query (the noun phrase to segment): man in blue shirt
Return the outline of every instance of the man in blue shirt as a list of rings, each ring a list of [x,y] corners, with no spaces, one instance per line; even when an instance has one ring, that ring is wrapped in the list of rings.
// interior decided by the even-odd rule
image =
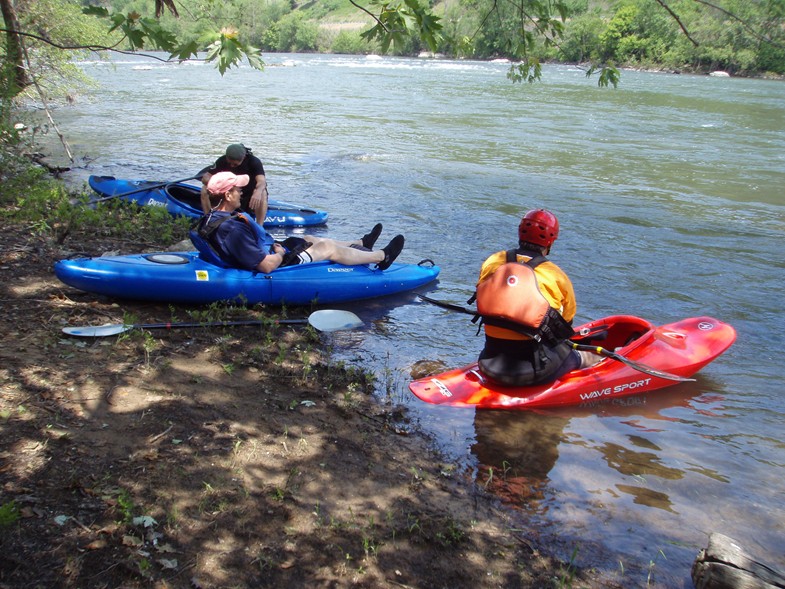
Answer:
[[[312,236],[290,237],[282,242],[277,242],[257,223],[247,215],[235,212],[241,207],[242,189],[251,181],[247,175],[236,175],[231,172],[220,172],[212,175],[206,187],[213,208],[200,222],[199,233],[208,240],[223,261],[230,266],[267,273],[281,267],[326,260],[349,265],[376,264],[378,269],[387,270],[402,250],[404,245],[404,237],[398,234],[381,250],[371,251],[382,230],[382,225],[378,224],[367,234],[357,241],[347,242]]]

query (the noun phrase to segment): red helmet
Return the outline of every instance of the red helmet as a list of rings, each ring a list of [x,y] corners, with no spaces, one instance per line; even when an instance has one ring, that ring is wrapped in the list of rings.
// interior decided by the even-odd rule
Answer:
[[[529,210],[523,217],[519,225],[519,241],[531,243],[545,247],[550,247],[557,238],[559,231],[559,224],[555,215],[547,210],[541,209]]]

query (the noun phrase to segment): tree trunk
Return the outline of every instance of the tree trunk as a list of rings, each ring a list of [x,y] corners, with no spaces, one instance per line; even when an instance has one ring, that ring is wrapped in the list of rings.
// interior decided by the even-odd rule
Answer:
[[[13,4],[13,0],[0,0],[0,9],[2,13],[5,25],[6,33],[6,56],[7,62],[13,69],[13,75],[11,79],[11,96],[16,95],[20,91],[30,85],[30,79],[25,67],[21,36],[17,33],[20,29],[15,10]]]

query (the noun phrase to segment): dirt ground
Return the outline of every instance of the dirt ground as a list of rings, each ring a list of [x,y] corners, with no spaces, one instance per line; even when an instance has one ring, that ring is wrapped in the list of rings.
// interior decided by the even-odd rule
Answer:
[[[52,272],[52,262],[67,255],[142,251],[148,244],[90,241],[83,237],[58,246],[22,227],[7,227],[0,235],[0,328],[3,334],[0,358],[0,588],[137,588],[363,587],[374,588],[596,587],[609,585],[552,558],[544,540],[489,494],[429,450],[428,440],[408,423],[405,409],[381,404],[372,394],[373,382],[361,369],[334,362],[312,329],[274,326],[140,331],[104,338],[75,338],[61,334],[62,326],[122,323],[131,316],[142,322],[203,319],[207,311],[101,299],[60,284]],[[258,318],[280,311],[255,308],[212,312]]]

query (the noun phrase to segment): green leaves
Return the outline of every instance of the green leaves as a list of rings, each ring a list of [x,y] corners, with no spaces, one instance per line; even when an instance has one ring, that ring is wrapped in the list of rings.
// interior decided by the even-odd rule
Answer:
[[[419,33],[421,39],[424,40],[432,51],[436,51],[438,45],[441,39],[442,26],[440,23],[440,18],[432,14],[429,9],[424,8],[420,6],[417,0],[405,0],[408,10],[407,16],[411,21],[413,25],[411,28]]]
[[[130,51],[138,51],[146,48],[168,52],[170,60],[181,61],[198,58],[198,52],[205,48],[194,40],[180,40],[156,18],[146,18],[135,12],[123,13],[110,13],[106,8],[90,6],[83,9],[84,14],[107,19],[110,23],[109,33],[118,32],[122,34],[121,39],[112,47],[105,49],[113,49],[125,43]],[[246,58],[251,67],[261,70],[264,68],[260,50],[242,42],[237,31],[233,29],[227,28],[217,33],[207,48],[206,62],[214,62],[221,75],[234,66],[239,66]]]
[[[249,46],[245,46],[245,54],[250,66],[260,71],[264,69],[264,62],[262,58],[261,52],[259,49]]]
[[[180,45],[171,52],[169,59],[175,59],[179,61],[183,61],[188,59],[197,54],[199,47],[196,41],[191,41]]]
[[[119,31],[123,36],[120,42],[126,40],[132,51],[144,49],[146,45],[150,48],[171,52],[175,50],[177,42],[175,35],[163,27],[156,18],[145,18],[135,11],[127,14],[117,13],[110,13],[106,8],[89,6],[82,9],[84,14],[108,19],[111,24],[109,32]]]
[[[83,8],[82,12],[86,15],[91,15],[99,17],[104,18],[109,16],[109,12],[106,8],[97,6],[88,6]]]
[[[387,52],[392,43],[403,44],[405,38],[404,33],[407,29],[405,21],[403,16],[397,8],[389,8],[389,4],[383,4],[377,18],[377,24],[370,29],[362,33],[360,37],[370,42],[377,38],[380,43],[380,48],[383,53]]]
[[[383,53],[387,52],[391,44],[403,46],[409,36],[415,35],[427,43],[431,51],[436,51],[442,38],[441,36],[442,26],[439,18],[431,13],[430,8],[421,6],[417,0],[403,0],[403,2],[371,2],[370,6],[378,6],[379,14],[375,16],[376,25],[361,34],[361,38],[370,41],[378,39]]]
[[[538,59],[526,58],[523,61],[517,64],[513,64],[508,71],[507,78],[513,82],[525,82],[532,83],[541,79],[541,65]]]
[[[253,47],[243,44],[239,40],[237,31],[230,29],[223,29],[219,34],[215,41],[209,45],[206,61],[210,62],[214,60],[219,71],[223,76],[227,69],[240,64],[245,56],[247,57],[250,65],[256,69],[263,70],[264,63],[261,58],[261,54],[259,50]]]
[[[605,65],[607,66],[591,66],[586,72],[586,77],[590,77],[599,71],[598,86],[605,87],[611,85],[615,88],[617,87],[620,79],[620,73],[618,69],[614,67]]]
[[[0,529],[3,528],[8,527],[16,523],[21,517],[20,511],[15,501],[11,501],[0,505]]]

